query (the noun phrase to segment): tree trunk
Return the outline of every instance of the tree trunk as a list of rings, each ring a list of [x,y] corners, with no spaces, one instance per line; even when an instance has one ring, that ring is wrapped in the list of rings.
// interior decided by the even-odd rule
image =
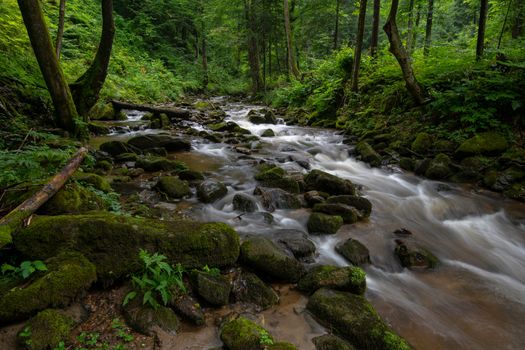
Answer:
[[[64,30],[65,16],[66,0],[60,0],[59,15],[59,21],[58,25],[56,41],[56,45],[55,46],[57,59],[60,60],[60,55],[61,51],[63,34]]]
[[[338,49],[339,29],[339,20],[340,8],[340,4],[341,0],[336,0],[336,11],[335,26],[333,40],[334,44],[333,49],[336,50]]]
[[[69,178],[79,167],[86,155],[88,150],[82,147],[73,157],[63,169],[56,175],[38,192],[30,198],[25,201],[12,211],[2,218],[0,220],[0,248],[4,246],[12,241],[12,234],[15,233],[23,227],[25,220],[29,217],[45,203],[49,199],[60,190]]]
[[[522,35],[523,31],[524,23],[524,1],[520,1],[518,0],[516,6],[516,14],[512,28],[512,32],[511,34],[513,39],[517,39],[518,37]]]
[[[425,39],[424,50],[424,56],[428,56],[430,51],[431,43],[432,32],[433,12],[434,0],[428,0],[427,20],[426,23]]]
[[[377,54],[378,43],[379,31],[380,7],[380,0],[374,0],[373,7],[373,20],[372,27],[371,48],[371,56],[376,58]]]
[[[414,0],[410,0],[409,3],[409,8],[408,27],[406,45],[407,54],[410,55],[412,50],[413,40],[414,22],[413,18],[414,6]]]
[[[123,109],[149,112],[155,114],[165,114],[171,119],[188,119],[190,116],[190,112],[187,110],[175,108],[165,107],[157,107],[149,105],[142,105],[113,100],[112,102],[114,109],[118,111]]]
[[[506,27],[511,7],[513,0],[507,0],[509,1],[506,13],[502,27],[499,35],[498,40],[497,48],[499,51],[501,44],[502,38]]]
[[[395,57],[401,68],[407,89],[415,100],[417,104],[423,104],[425,100],[424,93],[422,88],[417,81],[410,63],[410,59],[402,43],[397,26],[396,21],[399,0],[392,0],[390,12],[387,20],[383,28],[387,35],[390,43],[390,51]]]
[[[357,93],[358,89],[358,80],[359,72],[363,42],[366,14],[367,0],[360,0],[360,4],[358,22],[357,35],[355,48],[354,55],[354,60],[352,77],[352,81],[351,90]]]
[[[68,86],[54,50],[49,33],[40,4],[40,0],[18,0],[18,4],[30,39],[32,47],[52,99],[55,110],[57,125],[72,133],[76,133],[76,119],[78,115],[70,90]]]
[[[105,81],[109,64],[115,32],[115,27],[113,15],[113,0],[102,0],[101,4],[102,12],[103,24],[101,37],[98,49],[94,60],[86,72],[71,85],[74,99],[79,114],[83,116],[87,114],[91,108],[98,100],[100,91]]]
[[[202,67],[204,76],[203,77],[203,82],[204,88],[206,88],[209,82],[208,67],[207,57],[206,28],[204,17],[204,2],[201,0],[200,3],[201,30],[201,49]]]
[[[250,69],[251,78],[252,82],[252,92],[255,94],[262,90],[262,86],[260,70],[259,54],[258,50],[257,39],[255,35],[257,30],[255,21],[255,17],[252,4],[252,0],[245,0],[245,12],[248,30],[248,57]]]
[[[293,74],[294,78],[300,79],[300,74],[296,62],[293,46],[291,25],[290,21],[289,6],[288,0],[284,0],[284,16],[285,28],[287,44],[287,52],[288,50],[287,58],[288,64],[289,74]]]
[[[484,51],[484,47],[485,33],[486,23],[488,11],[488,0],[480,0],[480,8],[478,26],[478,32],[476,50],[476,60],[480,60],[482,58]]]

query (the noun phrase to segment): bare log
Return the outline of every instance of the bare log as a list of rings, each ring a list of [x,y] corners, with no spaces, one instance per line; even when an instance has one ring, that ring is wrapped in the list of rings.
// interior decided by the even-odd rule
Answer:
[[[62,188],[66,182],[79,167],[88,152],[87,148],[81,147],[75,154],[64,168],[57,174],[38,192],[30,198],[25,201],[5,216],[0,219],[0,248],[12,241],[12,235],[24,226],[24,222],[37,210]]]
[[[155,114],[159,114],[163,113],[167,115],[171,119],[187,119],[190,115],[190,111],[178,108],[162,107],[157,107],[149,105],[141,105],[124,102],[113,100],[111,102],[117,111],[123,109],[150,112]]]

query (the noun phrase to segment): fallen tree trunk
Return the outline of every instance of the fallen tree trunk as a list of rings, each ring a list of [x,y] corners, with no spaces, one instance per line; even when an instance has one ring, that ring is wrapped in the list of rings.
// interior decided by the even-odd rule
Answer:
[[[149,112],[156,114],[160,114],[164,113],[171,119],[188,119],[190,115],[190,111],[178,108],[162,107],[157,107],[149,105],[141,105],[124,102],[112,100],[111,102],[117,111],[122,109],[135,110]]]
[[[25,201],[5,216],[0,219],[0,248],[4,246],[12,241],[12,234],[24,226],[24,221],[43,205],[49,199],[60,190],[73,173],[77,170],[87,154],[87,148],[81,147],[64,168],[57,174],[38,192],[30,198]]]

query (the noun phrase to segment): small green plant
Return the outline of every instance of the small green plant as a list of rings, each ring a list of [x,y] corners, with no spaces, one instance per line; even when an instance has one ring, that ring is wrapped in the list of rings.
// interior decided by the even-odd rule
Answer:
[[[274,342],[270,334],[265,330],[261,330],[260,332],[260,336],[259,341],[261,345],[264,345],[269,346],[274,344]]]
[[[60,341],[59,344],[52,350],[66,350],[65,342],[64,341]]]
[[[134,336],[130,334],[129,335],[129,331],[126,326],[120,319],[116,318],[112,320],[112,327],[117,333],[117,337],[125,342],[130,342],[134,340]]]
[[[96,332],[89,333],[87,332],[82,332],[77,338],[78,342],[82,345],[88,346],[89,347],[93,347],[97,345],[100,335],[100,333]]]
[[[214,267],[212,268],[208,267],[208,265],[205,265],[202,269],[202,271],[208,274],[216,277],[220,276],[220,269]]]
[[[0,269],[3,275],[16,278],[19,277],[26,279],[36,271],[47,271],[47,267],[44,262],[37,260],[33,261],[23,261],[18,268],[9,264],[3,264]]]
[[[26,326],[18,335],[19,337],[23,339],[24,344],[30,347],[32,343],[31,339],[30,339],[32,334],[30,326]]]
[[[138,254],[144,265],[141,275],[131,275],[134,290],[128,293],[124,299],[123,304],[125,306],[140,293],[143,293],[143,305],[147,304],[155,309],[159,307],[159,297],[163,305],[167,305],[172,295],[172,289],[175,288],[179,291],[185,293],[186,289],[183,280],[184,269],[180,263],[174,266],[166,262],[166,256],[156,253],[152,255],[142,248]]]

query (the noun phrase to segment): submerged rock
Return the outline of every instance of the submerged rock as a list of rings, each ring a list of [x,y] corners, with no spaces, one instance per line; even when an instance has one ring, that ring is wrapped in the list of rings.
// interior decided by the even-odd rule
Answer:
[[[308,231],[311,234],[319,235],[322,234],[335,234],[343,224],[343,219],[341,216],[324,214],[324,213],[315,212],[310,215],[307,225]]]
[[[432,268],[436,267],[438,263],[438,259],[429,251],[416,245],[399,240],[396,240],[395,254],[399,259],[403,267],[412,268]]]
[[[204,180],[197,188],[197,195],[200,201],[207,203],[212,203],[226,196],[228,190],[226,186],[221,182],[213,180]]]
[[[249,272],[241,271],[236,277],[233,282],[233,286],[232,293],[236,302],[241,302],[254,304],[260,307],[264,310],[278,303],[279,298],[272,288],[268,286],[255,274]]]
[[[240,211],[243,212],[255,212],[257,208],[257,206],[255,200],[250,196],[243,193],[237,193],[233,198],[233,206],[234,210]]]
[[[350,262],[354,265],[360,265],[370,263],[369,251],[367,247],[357,240],[350,238],[342,244],[336,246],[335,250],[344,257]]]
[[[301,203],[296,195],[287,192],[281,189],[277,188],[270,188],[256,187],[253,194],[261,196],[261,200],[264,208],[269,211],[272,212],[278,209],[297,209],[301,208]]]
[[[363,296],[357,295],[347,292],[337,291],[325,288],[321,288],[314,293],[310,298],[307,305],[307,309],[324,325],[347,340],[354,346],[360,349],[371,350],[407,350],[411,348],[405,340],[396,334],[382,321],[373,308]]]
[[[166,177],[161,177],[155,186],[155,189],[160,192],[165,194],[170,197],[178,199],[182,198],[191,194],[191,191],[189,187],[187,182],[182,180],[177,177],[173,176],[164,176]]]
[[[314,190],[327,193],[331,195],[355,195],[356,192],[354,184],[348,180],[342,179],[336,176],[316,169],[311,171],[304,179],[306,184],[307,190],[311,191]]]
[[[47,309],[40,312],[34,317],[27,322],[26,327],[29,327],[30,333],[28,337],[22,337],[20,332],[18,336],[23,344],[31,344],[27,347],[32,350],[40,350],[55,349],[61,341],[67,340],[74,325],[73,319],[57,310],[51,309]]]
[[[225,277],[221,275],[216,276],[202,271],[193,271],[191,277],[192,285],[196,293],[208,303],[215,306],[221,306],[229,304],[229,298],[231,290],[231,285],[229,280]]]
[[[366,289],[366,274],[361,268],[357,267],[318,266],[311,270],[304,276],[301,279],[298,284],[298,289],[310,293],[314,293],[317,289],[325,287],[337,290],[346,291],[356,294],[363,295]]]

